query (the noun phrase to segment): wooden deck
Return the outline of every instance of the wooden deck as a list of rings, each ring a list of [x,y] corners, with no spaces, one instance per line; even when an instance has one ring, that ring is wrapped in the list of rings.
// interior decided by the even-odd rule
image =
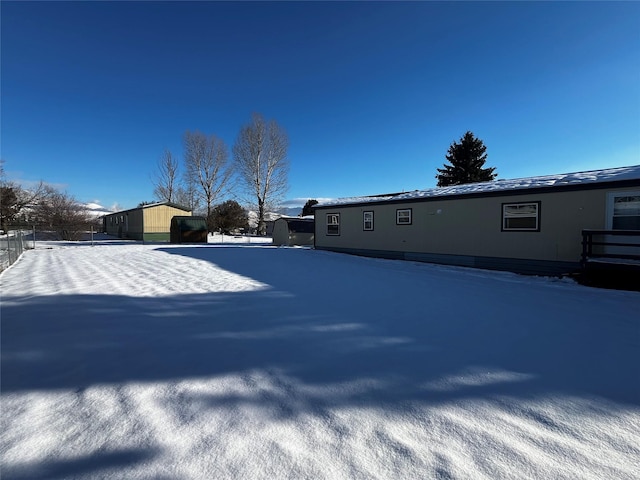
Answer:
[[[640,230],[582,230],[582,276],[587,284],[612,288],[620,288],[636,290],[640,291]]]

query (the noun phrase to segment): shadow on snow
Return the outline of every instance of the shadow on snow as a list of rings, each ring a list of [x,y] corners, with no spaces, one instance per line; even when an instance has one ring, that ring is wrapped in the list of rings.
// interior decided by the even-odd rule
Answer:
[[[324,386],[375,378],[376,386],[337,398],[317,398],[323,402],[370,403],[390,408],[403,401],[442,402],[462,398],[502,394],[526,396],[555,392],[573,395],[597,395],[619,402],[639,404],[637,338],[629,338],[626,320],[634,318],[630,302],[609,302],[607,317],[594,319],[584,292],[572,297],[578,287],[531,280],[508,274],[504,276],[351,257],[301,249],[196,246],[158,249],[171,255],[185,255],[214,263],[219,267],[270,285],[266,290],[235,293],[212,293],[153,298],[100,295],[67,295],[19,298],[4,302],[2,320],[2,393],[49,389],[84,389],[95,384],[165,381],[226,375],[259,370],[276,371],[305,385]]]
[[[152,449],[130,449],[111,452],[102,452],[80,457],[81,458],[45,462],[37,465],[3,466],[3,477],[15,480],[32,480],[36,478],[46,478],[50,480],[66,479],[89,474],[96,474],[101,471],[113,469],[151,460],[158,453]]]
[[[106,295],[64,295],[5,299],[2,311],[2,394],[40,390],[72,389],[78,392],[95,385],[171,381],[240,374],[249,387],[256,371],[267,377],[271,386],[250,397],[230,392],[214,395],[184,395],[179,401],[219,408],[250,404],[278,417],[290,418],[303,414],[319,414],[334,406],[361,406],[401,411],[416,403],[435,404],[475,398],[496,398],[503,395],[525,399],[552,393],[589,397],[598,396],[618,403],[640,404],[638,385],[640,371],[637,360],[638,338],[628,337],[636,305],[616,300],[614,294],[592,292],[592,302],[605,302],[604,316],[593,316],[583,288],[515,276],[359,258],[301,249],[204,246],[158,248],[166,254],[191,256],[269,285],[267,289],[238,293],[212,293],[153,298]],[[30,478],[43,468],[52,479],[86,471],[146,461],[154,452],[122,451],[67,462],[12,469],[11,478]]]

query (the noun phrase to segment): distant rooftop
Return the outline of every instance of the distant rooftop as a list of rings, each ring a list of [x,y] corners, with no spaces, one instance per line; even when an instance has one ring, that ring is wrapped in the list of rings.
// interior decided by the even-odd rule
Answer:
[[[168,206],[176,208],[182,210],[186,212],[191,212],[190,208],[175,203],[164,201],[160,201],[162,202],[158,202],[141,205],[137,207],[120,211],[114,212],[108,212],[107,215],[115,214],[119,214],[136,210],[142,209],[146,209],[159,206]]]
[[[493,181],[427,189],[408,192],[368,196],[342,198],[320,203],[317,207],[340,205],[368,203],[383,203],[391,201],[401,201],[423,199],[438,197],[447,197],[479,194],[487,194],[517,190],[566,187],[629,180],[637,180],[640,187],[640,165],[581,172],[513,179],[499,179]]]

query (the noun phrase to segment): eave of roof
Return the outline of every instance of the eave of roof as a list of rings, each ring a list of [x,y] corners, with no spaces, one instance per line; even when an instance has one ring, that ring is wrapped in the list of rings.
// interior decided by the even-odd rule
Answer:
[[[288,222],[291,221],[312,222],[314,222],[314,218],[309,216],[301,217],[297,217],[283,216],[279,218],[275,221],[283,220]]]

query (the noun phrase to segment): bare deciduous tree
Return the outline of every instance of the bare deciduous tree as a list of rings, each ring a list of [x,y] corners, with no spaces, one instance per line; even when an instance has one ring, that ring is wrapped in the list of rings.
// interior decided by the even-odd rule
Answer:
[[[28,215],[31,209],[47,195],[47,188],[42,180],[33,188],[24,188],[16,183],[7,180],[5,176],[4,161],[0,161],[0,229],[7,230],[10,224],[21,223],[28,221]]]
[[[184,136],[185,162],[187,184],[198,186],[197,193],[206,206],[206,215],[209,223],[214,202],[227,189],[232,173],[228,163],[228,151],[224,141],[213,135],[206,135],[200,132],[191,132],[187,131]]]
[[[176,203],[191,210],[194,214],[199,213],[202,203],[198,195],[197,188],[195,184],[186,182],[179,186],[176,191],[175,202]]]
[[[286,132],[273,120],[266,122],[262,115],[254,112],[251,122],[241,128],[233,149],[234,159],[238,174],[244,184],[245,190],[251,199],[251,203],[257,207],[258,217],[258,233],[262,235],[266,234],[266,224],[264,218],[266,211],[277,204],[288,189],[288,170],[289,166],[287,157],[288,139]]]
[[[5,175],[3,161],[0,161],[0,222],[5,230],[11,224],[22,227],[27,225],[42,227],[57,232],[60,238],[67,240],[78,240],[81,234],[93,225],[97,227],[97,219],[80,203],[72,196],[40,181],[34,188],[24,188],[16,183],[7,181]]]
[[[95,223],[95,219],[90,215],[85,206],[81,204],[72,196],[64,192],[61,192],[52,187],[48,186],[45,188],[46,193],[34,209],[34,219],[38,225],[56,232],[62,240],[79,240],[82,233],[88,230],[91,224]]]
[[[154,194],[158,200],[162,201],[173,202],[176,200],[176,195],[178,187],[178,172],[179,166],[178,162],[173,156],[170,150],[166,149],[158,163],[158,169],[153,179],[154,187]]]

